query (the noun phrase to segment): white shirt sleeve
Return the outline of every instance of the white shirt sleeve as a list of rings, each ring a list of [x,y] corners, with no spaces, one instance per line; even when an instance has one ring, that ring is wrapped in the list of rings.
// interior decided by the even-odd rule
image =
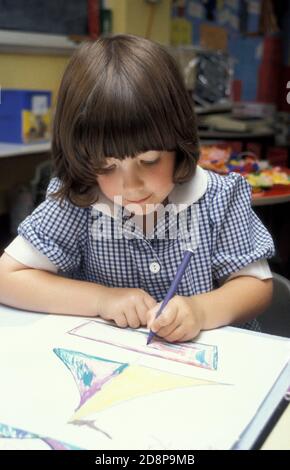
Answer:
[[[226,278],[224,282],[228,281],[236,277],[243,276],[250,276],[255,277],[262,280],[269,279],[273,277],[268,263],[266,259],[261,259],[246,266],[240,270],[236,272],[231,274],[230,276]]]
[[[6,253],[17,261],[23,264],[28,267],[52,272],[57,273],[58,269],[49,259],[48,257],[44,255],[38,250],[29,242],[21,236],[17,236],[8,246],[5,250]]]
[[[20,236],[17,236],[5,250],[6,253],[17,261],[31,268],[44,270],[56,273],[58,271],[57,267],[50,261],[48,257],[44,255],[29,242]],[[267,261],[266,259],[262,259],[248,265],[237,272],[233,273],[221,283],[228,281],[236,277],[243,276],[251,276],[263,280],[268,279],[273,277]]]

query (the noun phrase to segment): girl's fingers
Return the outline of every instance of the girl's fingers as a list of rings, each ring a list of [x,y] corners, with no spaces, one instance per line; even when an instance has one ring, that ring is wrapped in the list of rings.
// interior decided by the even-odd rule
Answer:
[[[152,308],[147,311],[147,325],[149,329],[154,321],[155,321],[156,315],[161,305],[161,303],[158,303]]]
[[[129,327],[134,328],[134,329],[139,328],[141,323],[139,318],[135,307],[128,308],[125,315],[126,315],[127,322],[129,326]]]
[[[184,342],[192,340],[192,336],[189,334],[187,333],[177,341],[182,342]]]
[[[138,304],[137,313],[137,314],[139,318],[140,323],[142,326],[146,326],[147,324],[147,318],[148,308],[144,300],[142,304],[141,301],[139,306]]]
[[[175,322],[168,325],[159,329],[157,333],[159,337],[161,337],[167,339],[167,337],[173,333],[179,325]]]
[[[152,297],[149,295],[145,295],[143,298],[143,300],[147,308],[147,311],[153,309],[157,304],[156,300]]]
[[[152,322],[151,329],[159,334],[159,331],[163,328],[170,327],[170,328],[176,323],[177,319],[177,312],[178,312],[177,308],[173,307],[165,307],[165,308],[159,316]]]
[[[181,325],[180,325],[172,331],[169,335],[164,337],[165,340],[166,338],[166,341],[173,342],[179,342],[183,340],[185,334],[184,329],[185,328]]]
[[[128,325],[127,319],[124,313],[119,313],[114,319],[114,320],[117,325],[118,326],[122,328],[126,328]]]

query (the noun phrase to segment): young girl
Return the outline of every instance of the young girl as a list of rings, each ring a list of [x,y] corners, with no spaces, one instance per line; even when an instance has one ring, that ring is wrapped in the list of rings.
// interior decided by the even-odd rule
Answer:
[[[270,235],[251,209],[251,191],[244,178],[236,174],[220,176],[197,167],[198,149],[195,121],[192,105],[175,62],[162,46],[144,39],[127,35],[118,35],[81,45],[72,58],[65,72],[60,88],[54,124],[52,152],[55,174],[49,186],[46,200],[19,226],[19,235],[7,248],[0,261],[0,302],[17,308],[59,314],[97,316],[114,321],[119,327],[146,325],[167,341],[185,341],[194,338],[200,331],[234,323],[257,329],[254,317],[265,309],[271,298],[271,273],[265,259],[273,255],[273,243]],[[155,320],[155,314],[169,287],[185,251],[189,246],[194,252],[177,292],[159,317]]]

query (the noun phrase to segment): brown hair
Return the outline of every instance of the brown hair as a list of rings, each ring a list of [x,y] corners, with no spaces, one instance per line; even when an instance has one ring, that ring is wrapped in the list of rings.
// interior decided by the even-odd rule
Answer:
[[[198,154],[198,145],[193,107],[175,61],[162,46],[146,39],[130,35],[118,35],[110,37],[102,38],[94,42],[83,43],[73,55],[64,74],[59,92],[53,132],[52,152],[55,174],[63,182],[55,197],[67,198],[77,206],[88,206],[97,200],[98,190],[96,175],[105,162],[106,157],[121,158],[132,157],[150,150],[176,151],[176,164],[174,182],[181,182],[189,180],[195,170]]]

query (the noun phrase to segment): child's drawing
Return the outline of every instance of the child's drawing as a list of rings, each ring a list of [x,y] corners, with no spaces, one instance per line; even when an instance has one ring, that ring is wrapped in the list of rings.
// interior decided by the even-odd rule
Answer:
[[[4,450],[8,448],[17,450],[18,449],[29,449],[58,450],[80,450],[79,448],[63,442],[47,437],[42,436],[20,429],[0,423],[0,449]]]
[[[89,421],[83,421],[84,418],[98,412],[126,401],[151,394],[159,392],[201,385],[217,385],[217,383],[209,381],[178,375],[147,367],[126,363],[122,363],[88,355],[75,351],[67,350],[58,348],[53,350],[71,372],[78,387],[80,395],[80,402],[75,414],[72,418],[71,422],[78,425],[92,423]],[[98,428],[97,431],[105,432]],[[109,439],[110,435],[106,433]]]
[[[196,342],[192,343],[174,344],[166,342],[160,339],[154,339],[150,345],[146,346],[146,341],[148,333],[140,330],[134,332],[134,343],[132,343],[132,332],[118,328],[114,325],[109,325],[96,321],[88,321],[69,331],[69,334],[120,347],[130,350],[174,361],[207,369],[216,370],[218,362],[218,351],[217,346],[213,345],[204,344]]]

